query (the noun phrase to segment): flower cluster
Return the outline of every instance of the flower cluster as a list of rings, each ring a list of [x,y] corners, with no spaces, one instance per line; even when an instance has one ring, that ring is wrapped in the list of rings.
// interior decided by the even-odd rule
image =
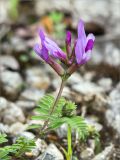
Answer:
[[[47,63],[61,76],[63,76],[66,72],[66,74],[70,75],[75,71],[79,68],[78,67],[86,63],[91,57],[91,52],[94,45],[95,38],[93,34],[91,33],[86,37],[84,26],[84,24],[82,20],[80,20],[78,26],[78,36],[74,43],[73,48],[71,46],[71,32],[67,31],[66,36],[66,41],[65,39],[66,47],[66,53],[61,50],[57,44],[46,36],[42,30],[39,31],[40,41],[41,39],[41,44],[35,44],[34,49],[35,52]]]

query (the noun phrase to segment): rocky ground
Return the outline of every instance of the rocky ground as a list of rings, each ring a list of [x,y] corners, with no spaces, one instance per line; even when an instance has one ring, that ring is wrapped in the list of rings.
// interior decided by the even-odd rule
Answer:
[[[36,106],[38,101],[47,93],[51,93],[55,96],[60,82],[60,80],[51,68],[40,60],[35,54],[32,49],[36,39],[36,28],[45,26],[41,19],[49,11],[58,9],[64,11],[65,16],[67,11],[67,21],[68,28],[72,30],[75,37],[77,20],[81,17],[86,20],[86,31],[87,33],[92,31],[96,36],[96,41],[91,61],[86,65],[80,69],[70,77],[63,92],[63,96],[73,101],[77,104],[77,114],[85,116],[87,122],[94,125],[100,134],[100,146],[97,152],[96,152],[94,139],[90,139],[84,147],[82,143],[74,147],[74,154],[78,156],[79,160],[120,160],[120,35],[119,31],[120,23],[120,15],[118,12],[119,0],[111,1],[109,0],[103,1],[89,0],[95,4],[87,8],[87,2],[75,0],[74,2],[70,1],[66,1],[53,3],[53,5],[48,7],[44,0],[39,0],[34,5],[34,14],[30,11],[32,4],[32,2],[21,3],[21,7],[23,5],[22,12],[19,19],[16,23],[9,20],[7,16],[0,20],[1,25],[0,38],[1,41],[0,46],[0,132],[8,134],[11,141],[20,134],[28,138],[32,138],[36,137],[36,147],[33,151],[32,155],[34,160],[64,160],[62,149],[61,151],[60,145],[66,147],[66,126],[64,125],[56,131],[47,134],[44,139],[38,136],[37,130],[26,130],[28,125],[36,123],[36,120],[31,120],[31,116],[34,115],[34,109]],[[60,37],[57,41],[64,48],[63,38]],[[49,33],[52,36],[56,39],[56,35]],[[27,6],[27,13],[23,10]],[[29,21],[33,18],[35,22]],[[5,10],[7,14],[7,4]],[[68,26],[70,25],[72,22],[72,27]],[[3,6],[3,1],[0,2]],[[28,159],[30,159],[28,154]]]

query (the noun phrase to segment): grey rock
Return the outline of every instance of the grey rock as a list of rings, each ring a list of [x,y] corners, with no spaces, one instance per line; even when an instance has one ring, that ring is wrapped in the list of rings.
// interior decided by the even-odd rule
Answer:
[[[8,107],[4,112],[3,111],[1,116],[2,118],[4,123],[9,125],[15,123],[16,121],[20,122],[24,122],[25,121],[25,117],[23,111],[20,109],[22,108],[20,108],[13,103],[9,102]]]
[[[54,78],[51,83],[53,87],[57,90],[59,85],[60,85],[61,82],[60,81],[58,78]]]
[[[9,126],[2,123],[0,123],[0,133],[9,133]]]
[[[27,46],[26,41],[19,37],[15,36],[13,38],[12,36],[10,40],[11,44],[11,45],[14,51],[18,52],[25,51],[27,50]]]
[[[80,74],[76,73],[75,73],[69,78],[68,83],[69,84],[71,85],[81,83],[79,82],[83,81],[83,79]]]
[[[67,135],[67,126],[68,125],[64,124],[60,126],[56,131],[59,137],[62,138],[66,137]]]
[[[80,155],[83,160],[91,160],[92,157],[93,159],[94,153],[94,152],[92,148],[86,148],[86,149],[82,151]]]
[[[98,84],[106,90],[104,91],[110,91],[112,88],[112,79],[108,78],[101,78],[100,80],[99,78]]]
[[[62,96],[69,99],[71,98],[71,94],[70,96],[71,93],[70,88],[65,86],[62,93]]]
[[[9,99],[13,100],[17,98],[18,95],[21,90],[22,84],[23,86],[23,81],[21,75],[19,73],[6,70],[2,70],[4,71],[1,71],[1,74],[0,79],[2,91],[3,91],[5,95],[9,97]]]
[[[29,85],[34,88],[40,89],[44,89],[44,90],[48,89],[48,88],[50,84],[50,80],[46,73],[44,73],[42,69],[41,70],[40,66],[34,66],[36,67],[32,67],[26,70],[25,75],[26,73],[26,80]]]
[[[54,144],[50,144],[47,148],[45,152],[39,157],[35,160],[64,160],[64,158],[62,154],[57,148]]]
[[[112,43],[107,43],[105,47],[105,54],[104,61],[109,64],[113,66],[120,66],[120,53],[119,55],[120,51],[119,48],[118,48]]]
[[[108,108],[105,114],[106,119],[109,126],[113,127],[117,132],[120,136],[120,83],[119,83],[114,90],[111,91],[109,95],[108,102]]]
[[[45,141],[41,139],[37,139],[35,143],[36,145],[35,149],[32,150],[33,155],[37,157],[40,153],[42,153],[46,150],[47,146],[46,142]]]
[[[47,3],[43,0],[39,1],[36,1],[35,10],[38,15],[41,15],[46,13],[46,11],[51,11],[55,9],[60,10],[64,10],[62,9],[66,10],[70,10],[70,5],[69,0],[62,0],[62,4],[60,1],[52,0],[49,1],[49,6],[48,4],[48,3]]]
[[[9,132],[13,135],[19,135],[23,133],[21,132],[24,132],[27,128],[29,126],[20,122],[17,122],[13,124],[9,127]]]
[[[120,59],[119,48],[116,44],[115,46],[115,43],[109,42],[105,42],[100,44],[99,43],[96,45],[93,51],[93,55],[91,61],[92,63],[97,65],[101,63],[109,64],[109,65],[117,67],[118,66],[120,66]]]
[[[98,15],[102,17],[103,19],[109,16],[109,10],[106,10],[106,13],[104,13],[105,11],[105,9],[108,5],[108,1],[103,1],[103,0],[98,2],[98,4],[95,0],[91,0],[88,2],[87,0],[83,1],[75,0],[73,4],[73,10],[77,11],[74,13],[73,11],[73,15],[74,19],[76,19],[77,22],[80,17],[79,16],[80,14],[83,18],[84,19],[88,21],[92,20],[94,16],[95,20],[97,20],[95,19],[99,16]],[[87,5],[90,5],[89,9],[87,11]],[[94,3],[94,5],[93,6],[89,4]]]
[[[15,104],[11,102],[6,100],[5,98],[1,97],[0,100],[0,118],[3,122],[4,123],[9,125],[15,123],[16,121],[23,122],[25,121],[25,117],[23,112],[21,108],[20,108]]]
[[[73,84],[72,89],[75,90],[75,91],[80,93],[84,95],[91,94],[91,95],[95,95],[99,93],[103,93],[104,91],[104,89],[102,87],[98,86],[94,83],[86,81],[84,81],[78,84]]]
[[[16,70],[20,69],[20,67],[16,59],[12,56],[7,55],[5,56],[0,56],[0,64],[11,69]]]
[[[8,102],[7,101],[4,97],[0,97],[0,112],[4,111],[8,106]]]
[[[35,137],[36,136],[32,133],[27,131],[23,131],[25,132],[20,133],[20,136],[22,136],[28,139],[34,139]]]
[[[32,125],[36,124],[41,126],[45,123],[44,122],[43,120],[30,120],[27,122],[29,126]],[[35,114],[36,114],[36,113],[35,112]]]
[[[89,72],[85,73],[84,78],[86,81],[91,81],[95,75],[95,74],[94,70],[93,72]]]
[[[18,106],[25,111],[29,111],[33,109],[36,105],[35,102],[27,100],[20,100],[16,101],[16,103],[17,107]]]
[[[91,63],[97,65],[104,61],[104,57],[103,53],[104,53],[105,44],[99,44],[95,46],[93,51],[93,55],[95,56],[92,56],[91,61]],[[101,53],[102,53],[102,54],[101,55]]]
[[[107,147],[100,153],[93,158],[93,160],[110,160],[110,158],[113,154],[114,150],[114,147],[112,143],[111,145]]]
[[[34,88],[28,88],[24,90],[21,94],[19,99],[22,100],[27,100],[31,101],[36,102],[41,99],[44,95],[44,92],[46,91],[36,89]]]

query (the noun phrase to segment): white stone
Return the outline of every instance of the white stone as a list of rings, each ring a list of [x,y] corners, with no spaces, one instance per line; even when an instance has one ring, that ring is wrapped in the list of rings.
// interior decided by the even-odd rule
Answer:
[[[47,148],[46,151],[42,154],[43,155],[39,157],[35,160],[52,160],[50,159],[59,160],[64,160],[64,158],[62,154],[54,144],[50,144]]]

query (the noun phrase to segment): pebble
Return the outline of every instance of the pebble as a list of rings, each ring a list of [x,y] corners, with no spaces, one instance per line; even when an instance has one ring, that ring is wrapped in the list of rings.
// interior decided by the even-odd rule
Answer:
[[[84,78],[86,81],[92,81],[93,77],[95,76],[95,72],[93,71],[85,73]]]
[[[56,78],[55,78],[51,81],[51,85],[55,88],[56,91],[58,88],[58,87],[60,84],[61,83],[60,79]]]
[[[22,110],[26,111],[30,111],[36,106],[35,102],[26,100],[18,100],[17,102],[16,100],[16,105],[20,107]]]
[[[98,84],[105,89],[106,92],[110,91],[112,88],[112,79],[108,78],[101,78],[100,80],[99,78]]]
[[[17,36],[12,36],[10,40],[11,45],[14,51],[19,52],[26,52],[27,48],[27,45],[25,40]]]
[[[96,45],[93,51],[93,55],[94,55],[91,60],[93,64],[99,65],[97,64],[103,63],[108,64],[112,66],[119,67],[120,65],[120,60],[119,47],[115,46],[117,45],[111,42],[105,42],[107,43],[103,43]]]
[[[25,131],[28,126],[29,125],[24,124],[20,122],[16,122],[10,126],[9,129],[11,134],[14,135],[18,135]]]
[[[28,139],[34,139],[35,137],[36,136],[32,133],[27,131],[23,131],[25,132],[20,133],[20,136],[22,136]]]
[[[2,113],[1,118],[2,116],[3,123],[10,125],[16,122],[24,122],[25,121],[25,117],[23,111],[20,109],[22,108],[20,108],[13,103],[11,102],[9,102],[8,105],[7,109],[3,112]]]
[[[7,71],[9,70],[4,70],[2,71],[1,72],[0,80],[1,84],[1,90],[2,90],[4,95],[11,100],[15,100],[18,96],[18,95],[22,88],[23,82],[21,75],[17,72]]]
[[[120,52],[119,48],[116,47],[116,45],[110,42],[106,44],[105,49],[105,55],[104,59],[105,63],[107,63],[113,66],[120,66]]]
[[[67,126],[68,125],[64,124],[60,126],[56,131],[58,135],[60,138],[64,138],[67,137]]]
[[[77,72],[75,73],[74,74],[69,77],[71,78],[69,78],[67,83],[71,85],[76,84],[82,83],[80,82],[84,80],[83,79],[80,74],[78,74]]]
[[[15,123],[16,121],[23,122],[25,121],[25,117],[23,112],[21,108],[19,108],[16,104],[9,101],[6,101],[8,100],[2,97],[0,97],[0,120],[4,121],[2,122],[9,125]]]
[[[0,97],[0,112],[4,111],[7,107],[8,106],[8,102],[7,101],[4,97]]]
[[[108,125],[109,126],[113,127],[117,132],[119,136],[120,134],[120,82],[116,87],[116,88],[111,91],[109,95],[108,102],[108,108],[106,112],[105,111],[105,115]]]
[[[9,126],[2,123],[0,123],[0,133],[9,133]]]
[[[64,158],[62,154],[54,144],[50,144],[42,155],[35,160],[64,160]]]
[[[36,145],[35,149],[32,150],[32,154],[37,157],[39,154],[45,152],[45,151],[47,147],[47,145],[45,141],[39,138],[38,138],[35,143]]]
[[[13,70],[19,70],[20,68],[19,64],[16,59],[12,56],[8,55],[3,55],[5,56],[0,56],[0,64],[5,67],[8,68],[12,69]]]
[[[48,88],[50,84],[50,80],[48,76],[43,72],[42,68],[39,67],[41,66],[34,66],[36,67],[32,67],[26,70],[25,72],[26,76],[26,80],[28,84],[29,85],[34,88],[40,89],[44,89],[44,90],[48,89]]]
[[[36,89],[34,88],[26,88],[20,95],[19,99],[22,100],[26,100],[36,102],[41,99],[44,95],[45,91]]]
[[[113,155],[114,149],[114,147],[112,143],[111,145],[107,147],[100,153],[93,158],[93,160],[110,160],[112,155]]]
[[[93,158],[94,154],[94,152],[92,148],[86,148],[86,149],[82,151],[80,155],[83,160],[91,160]]]
[[[87,81],[89,82],[85,81],[83,82],[82,82],[78,84],[73,84],[72,89],[76,91],[77,92],[82,93],[80,94],[87,95],[87,94],[90,95],[88,94],[95,95],[98,93],[103,93],[104,91],[104,89],[103,88],[99,86],[94,83]]]
[[[71,94],[70,96],[71,92],[71,91],[69,87],[65,86],[62,93],[62,96],[68,99],[71,99]]]

